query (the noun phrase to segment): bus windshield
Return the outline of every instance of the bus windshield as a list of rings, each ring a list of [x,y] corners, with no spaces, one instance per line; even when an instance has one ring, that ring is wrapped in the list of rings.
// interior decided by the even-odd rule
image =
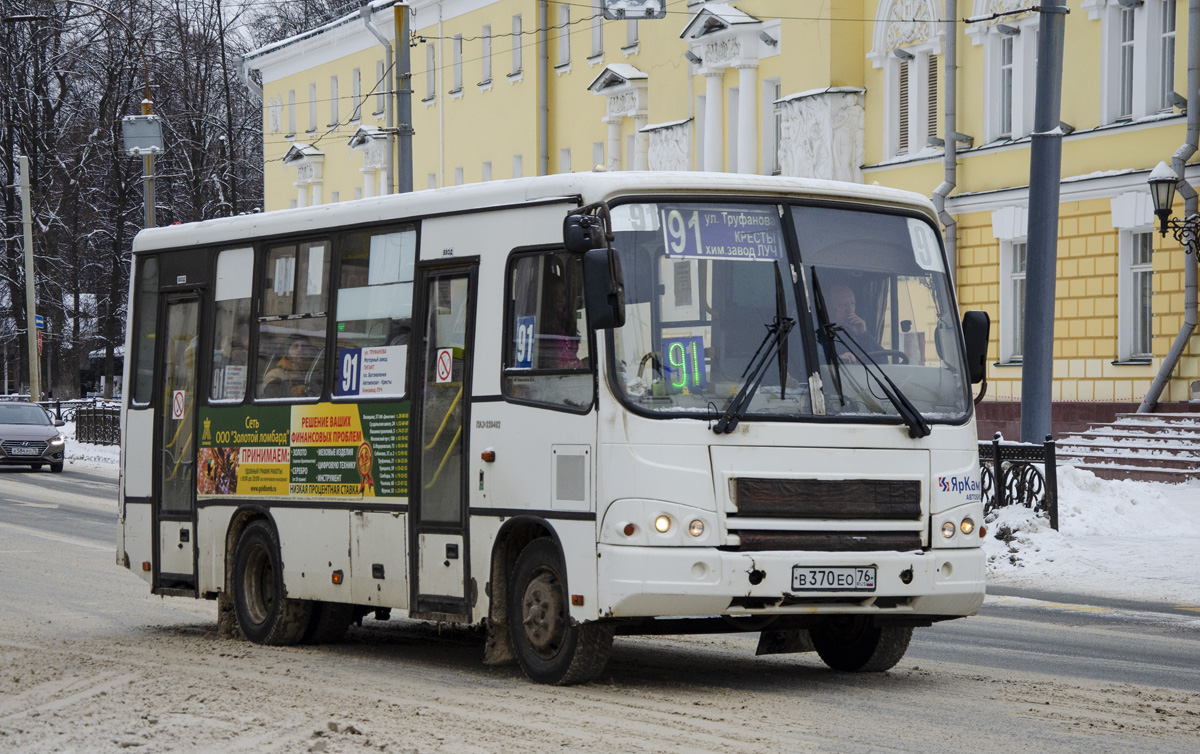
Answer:
[[[925,221],[905,215],[825,206],[781,206],[771,203],[646,202],[617,205],[611,209],[615,249],[620,254],[626,287],[626,324],[614,331],[615,372],[623,399],[637,410],[661,414],[718,416],[734,407],[741,417],[783,419],[826,414],[856,418],[899,419],[900,409],[879,382],[888,378],[922,416],[932,421],[962,421],[969,411],[970,400],[956,316],[935,230]],[[790,212],[796,232],[793,236],[782,216]]]

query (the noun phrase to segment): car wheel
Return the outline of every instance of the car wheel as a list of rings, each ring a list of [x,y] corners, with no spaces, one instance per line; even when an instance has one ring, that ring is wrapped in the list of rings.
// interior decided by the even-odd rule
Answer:
[[[49,466],[51,473],[60,473],[63,471],[64,465],[63,461],[58,463],[51,463]]]

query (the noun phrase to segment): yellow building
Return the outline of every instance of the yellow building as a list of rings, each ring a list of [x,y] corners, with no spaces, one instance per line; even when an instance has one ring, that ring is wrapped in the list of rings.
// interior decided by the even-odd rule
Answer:
[[[947,30],[945,5],[925,0],[735,1],[673,0],[660,20],[604,20],[601,0],[410,0],[414,183],[417,190],[469,182],[592,169],[671,169],[766,173],[880,183],[931,195],[947,178],[944,161]],[[1186,41],[1176,46],[1176,29],[1186,30],[1187,10],[1173,0],[1084,0],[1066,17],[1060,222],[1054,356],[1056,431],[1134,408],[1145,395],[1183,324],[1186,265],[1197,264],[1174,240],[1157,235],[1146,180],[1151,167],[1172,155],[1185,139]],[[1020,394],[1030,143],[1038,17],[1017,0],[960,0],[955,13],[957,161],[944,206],[955,222],[950,240],[961,307],[987,309],[993,320],[989,395],[980,412],[982,434],[1002,426],[1011,437]],[[344,201],[388,190],[387,109],[396,82],[383,46],[358,13],[248,55],[243,66],[261,73],[264,104],[266,210]],[[1200,399],[1200,333],[1186,347],[1159,401],[1174,408]],[[377,0],[369,17],[379,34],[394,43],[403,4]]]

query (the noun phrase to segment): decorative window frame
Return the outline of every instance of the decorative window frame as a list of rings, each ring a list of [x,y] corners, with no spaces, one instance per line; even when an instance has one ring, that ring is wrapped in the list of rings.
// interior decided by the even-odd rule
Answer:
[[[994,22],[970,25],[967,32],[974,45],[983,45],[984,63],[983,91],[984,95],[983,126],[983,143],[1017,140],[1028,136],[1033,132],[1036,85],[1037,42],[1039,19],[1035,13],[1022,16],[1006,16]],[[1001,122],[1003,107],[1001,98],[1003,45],[1006,39],[1012,39],[1013,51],[1012,67],[1013,81],[1011,130],[1005,135]],[[976,17],[1017,10],[1026,6],[1013,0],[976,0],[973,12]]]
[[[882,137],[885,160],[928,151],[931,155],[941,150],[928,144],[929,124],[928,102],[930,96],[929,57],[943,54],[944,25],[936,22],[940,15],[932,0],[886,0],[879,5],[875,20],[872,50],[866,55],[874,67],[884,71],[883,125]],[[901,66],[908,62],[908,112],[907,145],[903,147],[900,135]]]
[[[1000,313],[999,330],[999,364],[1021,364],[1022,355],[1015,352],[1013,336],[1017,328],[1018,314],[1014,303],[1010,284],[1014,273],[1014,247],[1026,243],[1028,228],[1028,211],[1026,206],[1009,206],[992,211],[993,236],[999,241],[999,309]]]
[[[1118,253],[1117,360],[1118,364],[1148,364],[1153,357],[1153,337],[1152,316],[1149,324],[1151,349],[1150,353],[1139,353],[1134,351],[1135,342],[1136,308],[1135,272],[1133,262],[1135,237],[1142,234],[1152,234],[1155,230],[1155,217],[1151,198],[1147,192],[1131,191],[1110,199],[1112,223],[1118,232]]]
[[[1171,107],[1163,107],[1161,102],[1162,84],[1161,58],[1162,48],[1161,23],[1165,3],[1161,0],[1145,0],[1131,9],[1134,14],[1134,46],[1132,104],[1132,112],[1127,118],[1120,115],[1121,75],[1121,11],[1125,9],[1118,0],[1084,0],[1081,6],[1088,14],[1088,19],[1101,21],[1101,58],[1100,121],[1103,125],[1159,117],[1161,113],[1173,111]],[[1179,47],[1177,35],[1175,68],[1177,67]],[[1177,34],[1179,29],[1177,4],[1176,8]],[[1180,85],[1177,75],[1175,85]]]

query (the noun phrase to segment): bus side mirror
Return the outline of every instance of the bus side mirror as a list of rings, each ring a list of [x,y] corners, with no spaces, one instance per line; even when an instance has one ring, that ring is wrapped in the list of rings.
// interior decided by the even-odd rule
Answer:
[[[570,214],[564,219],[563,232],[563,242],[567,251],[574,253],[585,253],[595,248],[606,246],[601,219],[592,215]]]
[[[590,326],[597,330],[610,329],[623,326],[625,321],[625,295],[620,260],[616,254],[605,248],[592,248],[583,254],[583,270],[585,301]]]
[[[964,313],[962,324],[967,356],[967,366],[972,384],[977,384],[986,380],[986,360],[990,329],[990,318],[986,311],[974,310]]]

